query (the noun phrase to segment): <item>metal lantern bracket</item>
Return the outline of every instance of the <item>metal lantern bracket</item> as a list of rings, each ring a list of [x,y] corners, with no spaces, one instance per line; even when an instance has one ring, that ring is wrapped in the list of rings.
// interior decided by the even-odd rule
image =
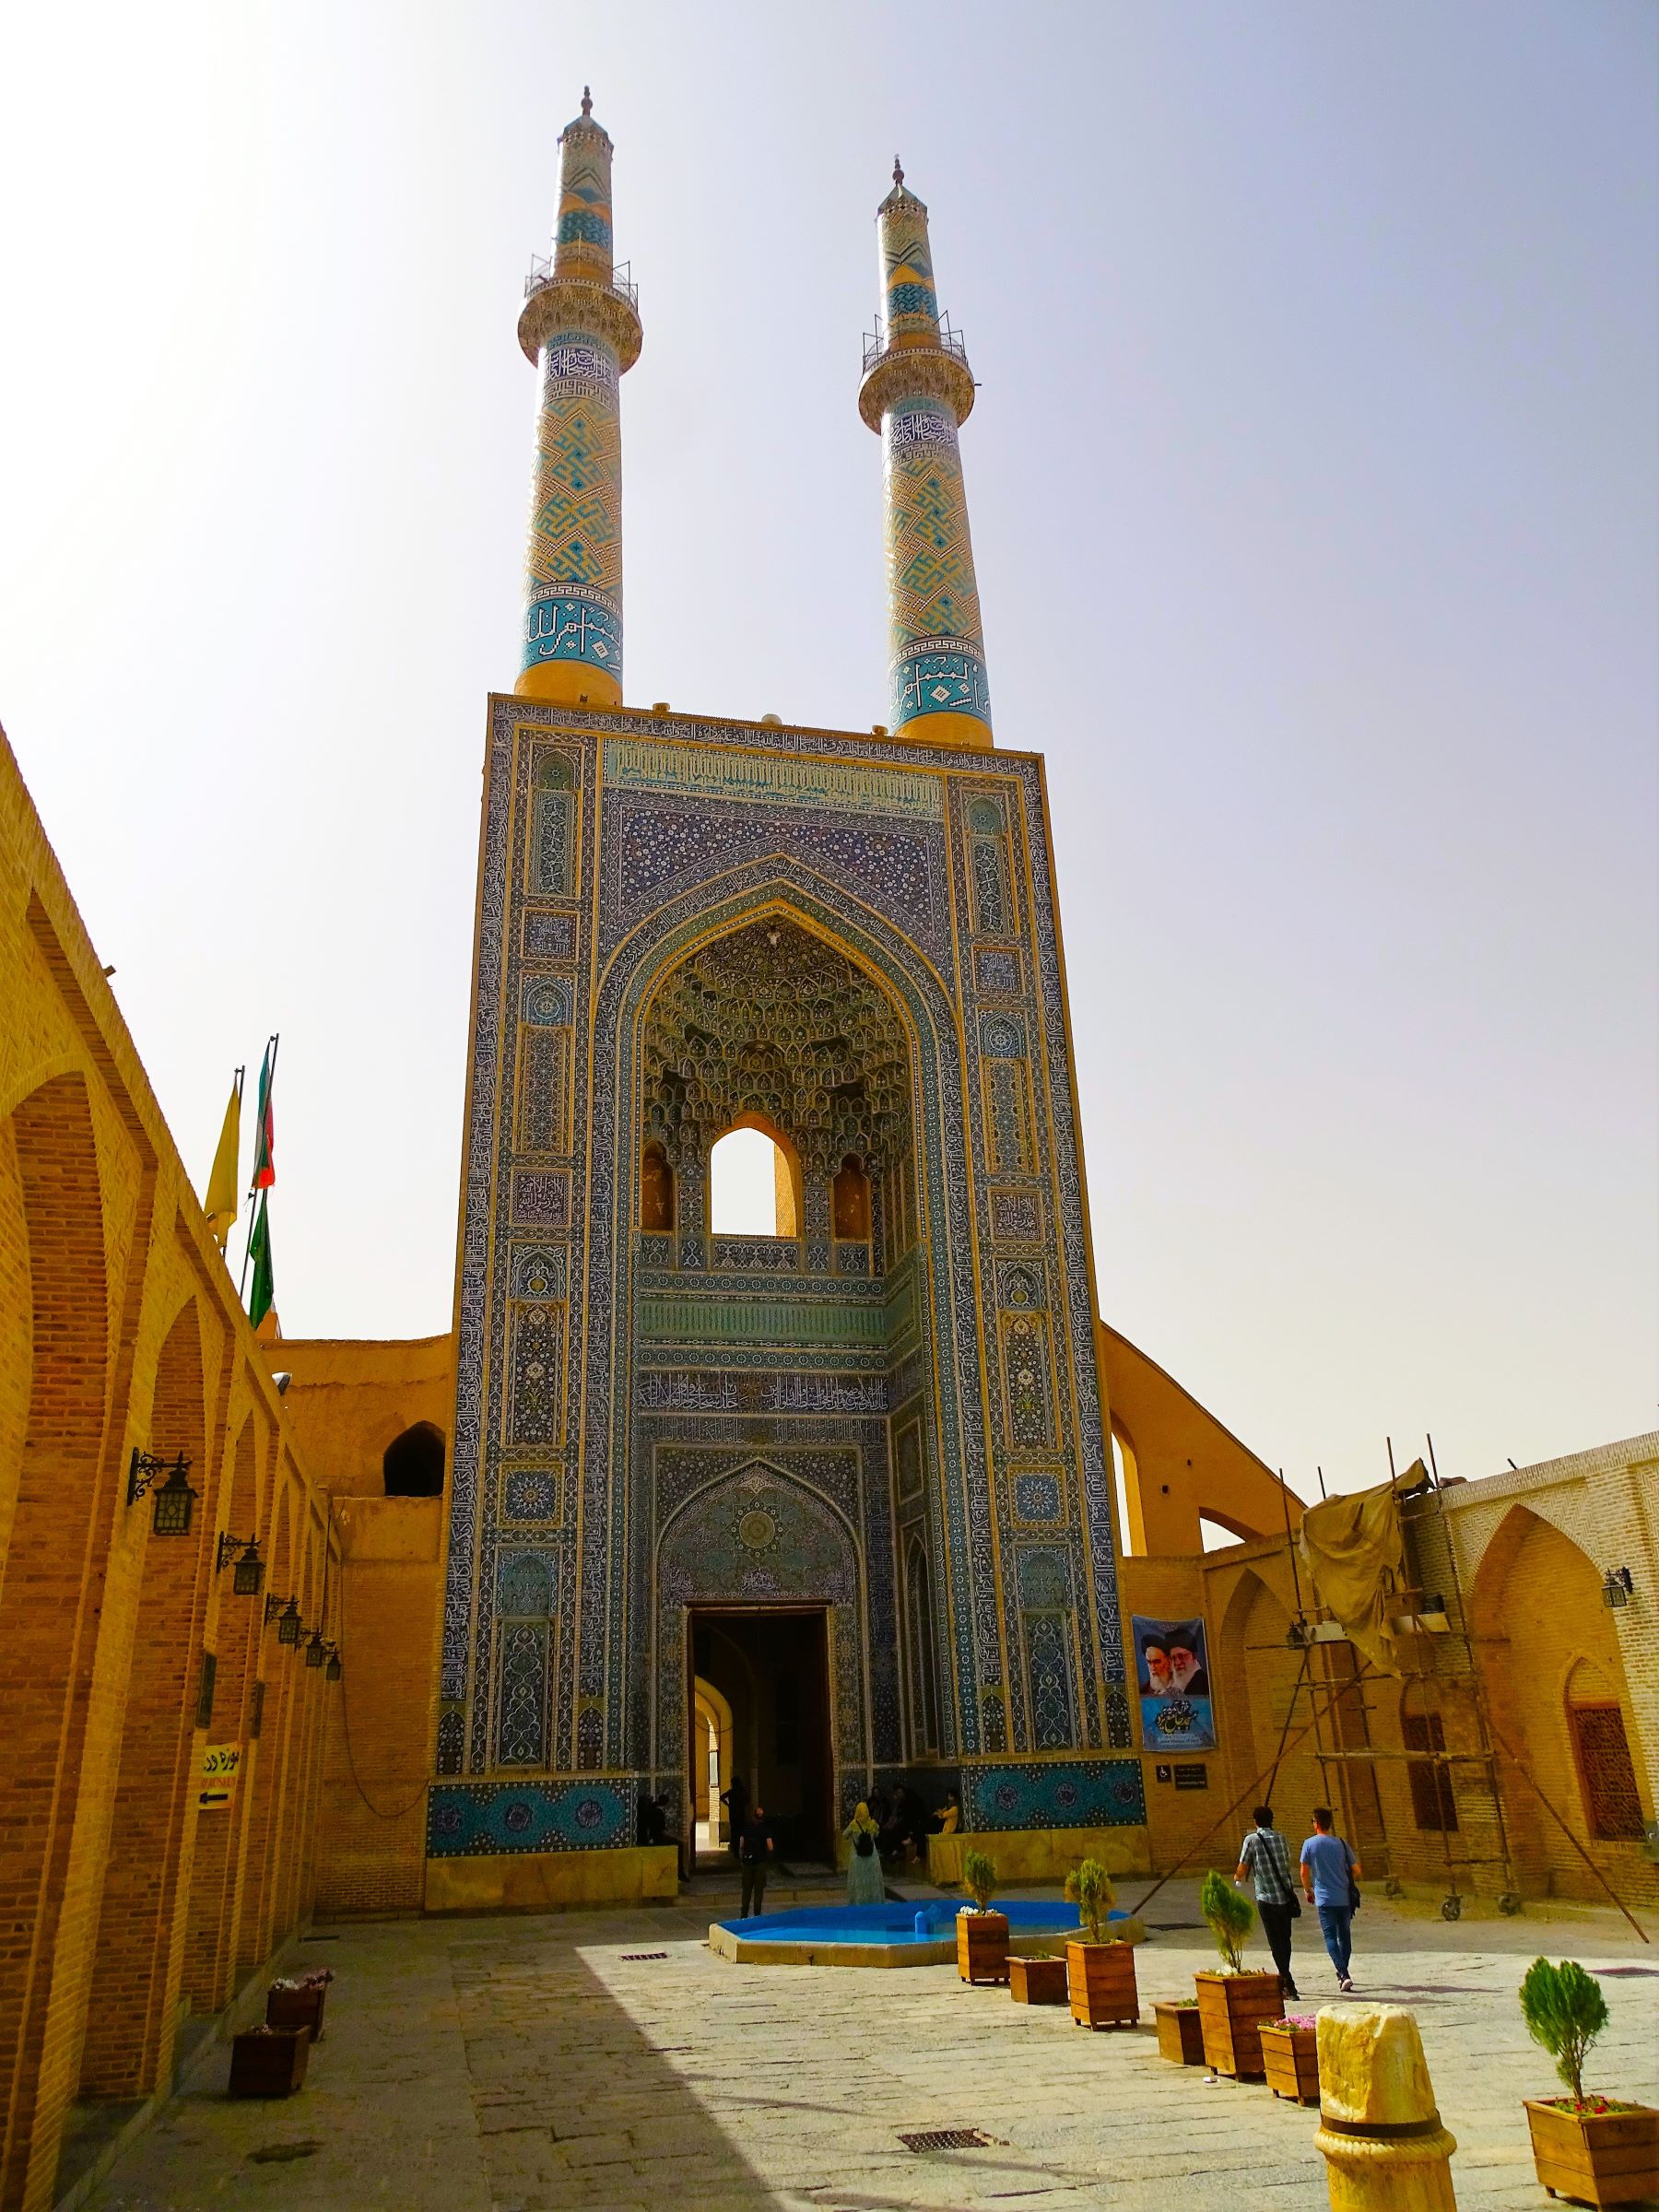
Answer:
[[[192,1462],[182,1452],[171,1460],[134,1447],[129,1465],[127,1500],[129,1508],[148,1493],[152,1498],[152,1533],[161,1535],[182,1535],[189,1533],[197,1493],[186,1481]],[[158,1487],[158,1477],[165,1474],[168,1479]]]
[[[288,1646],[299,1644],[303,1633],[303,1625],[296,1596],[286,1597],[272,1592],[265,1596],[265,1620],[267,1625],[275,1617],[278,1623],[278,1641]]]
[[[263,1587],[265,1568],[259,1555],[257,1536],[250,1536],[245,1539],[228,1532],[220,1534],[218,1539],[216,1571],[220,1573],[235,1556],[233,1592],[239,1595],[258,1596]]]

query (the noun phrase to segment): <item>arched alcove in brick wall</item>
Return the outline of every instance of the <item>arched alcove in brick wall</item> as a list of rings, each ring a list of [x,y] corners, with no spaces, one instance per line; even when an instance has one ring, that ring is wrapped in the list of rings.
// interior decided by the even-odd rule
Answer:
[[[109,1849],[106,1854],[81,2078],[83,2095],[123,2099],[148,2095],[171,2074],[173,2024],[182,1964],[179,1878],[183,1854],[194,1839],[195,1747],[209,1738],[194,1732],[201,1695],[206,1550],[197,1522],[184,1537],[155,1535],[148,1499],[118,1507],[143,1554]],[[159,1355],[144,1449],[161,1458],[187,1458],[203,1523],[210,1524],[216,1487],[207,1466],[203,1347],[197,1302],[191,1298],[172,1321]]]
[[[58,1945],[84,1739],[86,1700],[76,1696],[96,1630],[81,1606],[90,1531],[100,1502],[107,1377],[107,1287],[99,1165],[87,1093],[79,1076],[64,1075],[39,1087],[14,1110],[7,1133],[6,1250],[13,1254],[9,1296],[19,1298],[17,1254],[26,1255],[29,1360],[9,1377],[13,1437],[22,1402],[21,1437],[4,1478],[10,1508],[0,1599],[0,1646],[18,1658],[0,1675],[0,1742],[6,1746],[8,1818],[0,1853],[0,1879],[12,1922],[32,1930],[32,1943],[12,1947],[0,1960],[0,2092],[7,2098],[7,2135],[0,2170],[0,2201],[20,2200],[43,2083],[42,2065],[55,1971],[74,1968]],[[59,2105],[74,2091],[72,2079],[44,2084]]]
[[[1594,1562],[1559,1527],[1516,1502],[1486,1547],[1469,1594],[1472,1623],[1485,1658],[1485,1684],[1493,1726],[1512,1757],[1499,1757],[1499,1775],[1512,1850],[1524,1890],[1605,1901],[1606,1893],[1538,1797],[1540,1789],[1594,1863],[1619,1892],[1635,1900],[1659,1895],[1659,1872],[1644,1858],[1641,1825],[1654,1817],[1650,1781],[1642,1770],[1623,1662]],[[1610,1817],[1616,1801],[1624,1806],[1622,1820]]]

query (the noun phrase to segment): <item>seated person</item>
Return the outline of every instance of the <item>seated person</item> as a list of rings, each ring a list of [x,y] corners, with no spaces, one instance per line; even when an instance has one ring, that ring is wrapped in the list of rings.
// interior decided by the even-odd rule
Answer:
[[[641,1789],[639,1805],[639,1820],[641,1843],[647,1846],[662,1845],[670,1841],[668,1830],[667,1795],[664,1792],[653,1795]]]

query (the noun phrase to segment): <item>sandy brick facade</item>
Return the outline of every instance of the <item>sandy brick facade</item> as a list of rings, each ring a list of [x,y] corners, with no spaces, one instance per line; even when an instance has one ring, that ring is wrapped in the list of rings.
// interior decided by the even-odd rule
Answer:
[[[177,1154],[121,1015],[7,748],[0,745],[0,1629],[7,1653],[0,1708],[0,2073],[6,2092],[0,2207],[39,2207],[53,2202],[65,2116],[77,2098],[142,2098],[171,2085],[180,2006],[214,2013],[307,1915],[325,1711],[340,1691],[265,1624],[263,1599],[236,1598],[216,1559],[218,1531],[258,1535],[271,1592],[299,1595],[307,1625],[331,1628],[340,1565],[325,1506]],[[154,1535],[149,1499],[127,1503],[128,1460],[135,1448],[187,1459],[197,1500],[187,1537]],[[202,1752],[209,1743],[244,1746],[242,1775],[228,1809],[200,1809]],[[210,1716],[198,1713],[205,1653],[218,1663]],[[261,1684],[265,1725],[252,1729]]]
[[[1659,1768],[1659,1433],[1477,1481],[1447,1483],[1439,1499],[1406,1506],[1407,1559],[1423,1591],[1443,1597],[1453,1633],[1404,1639],[1400,1673],[1357,1676],[1350,1646],[1335,1642],[1304,1652],[1289,1641],[1293,1619],[1317,1597],[1281,1533],[1202,1553],[1128,1556],[1121,1569],[1125,1613],[1206,1618],[1210,1643],[1218,1748],[1184,1762],[1206,1768],[1204,1791],[1181,1791],[1144,1760],[1154,1865],[1228,1865],[1258,1795],[1270,1794],[1286,1833],[1305,1834],[1312,1805],[1328,1801],[1377,1876],[1431,1891],[1623,1901],[1638,1910],[1659,1904],[1654,1779]],[[1180,1455],[1163,1457],[1159,1513],[1178,1524],[1227,1502],[1213,1468],[1187,1475]],[[1405,1755],[1428,1742],[1449,1752],[1449,1809]],[[1622,1605],[1607,1604],[1603,1578],[1626,1567],[1632,1585]],[[1131,1462],[1130,1482],[1148,1477]]]

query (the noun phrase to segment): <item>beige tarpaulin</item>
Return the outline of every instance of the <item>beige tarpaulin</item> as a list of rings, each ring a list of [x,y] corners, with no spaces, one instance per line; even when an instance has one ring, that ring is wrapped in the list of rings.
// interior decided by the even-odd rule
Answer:
[[[1420,1460],[1394,1481],[1368,1491],[1334,1497],[1306,1510],[1301,1525],[1299,1547],[1319,1602],[1331,1612],[1362,1656],[1382,1672],[1396,1672],[1391,1620],[1402,1608],[1397,1594],[1406,1583],[1403,1534],[1397,1500],[1420,1489],[1430,1477]]]

